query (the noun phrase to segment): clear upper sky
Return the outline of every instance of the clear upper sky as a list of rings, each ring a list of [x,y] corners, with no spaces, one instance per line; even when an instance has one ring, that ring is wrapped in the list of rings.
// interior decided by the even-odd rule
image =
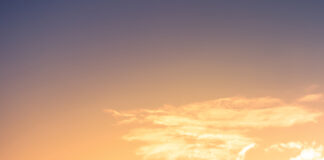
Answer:
[[[283,104],[309,106],[304,104],[310,98],[312,109],[324,111],[321,107],[321,102],[312,102],[320,99],[324,83],[324,1],[318,1],[196,1],[187,0],[179,1],[120,1],[78,0],[4,1],[0,1],[0,159],[9,160],[140,160],[144,154],[136,156],[134,152],[139,148],[136,143],[124,141],[119,138],[127,132],[127,127],[114,126],[115,120],[108,114],[104,112],[105,109],[124,110],[136,110],[146,108],[156,109],[164,105],[183,106],[197,102],[198,104],[210,100],[218,100],[223,97],[249,97],[246,103],[259,105],[257,97],[277,97]],[[311,126],[310,131],[295,139],[301,141],[311,133],[320,133],[323,123],[317,123],[321,126]],[[318,134],[318,138],[310,139],[323,144],[324,137]],[[284,136],[299,130],[295,128],[287,131]],[[308,97],[303,100],[297,99],[306,95],[313,95],[313,99]],[[255,158],[262,152],[257,152]],[[234,103],[236,98],[230,99]]]

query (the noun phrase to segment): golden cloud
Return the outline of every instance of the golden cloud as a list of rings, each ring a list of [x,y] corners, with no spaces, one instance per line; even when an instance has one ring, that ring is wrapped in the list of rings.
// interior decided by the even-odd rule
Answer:
[[[288,127],[297,124],[312,122],[316,122],[316,120],[322,113],[311,111],[304,106],[297,104],[287,104],[280,99],[268,97],[255,98],[231,97],[179,106],[166,106],[154,109],[141,109],[121,112],[114,110],[105,110],[119,119],[119,124],[125,124],[127,123],[136,124],[136,127],[130,129],[129,133],[123,139],[130,141],[139,141],[146,142],[137,150],[137,154],[142,156],[146,159],[156,159],[179,160],[189,159],[200,160],[209,160],[213,159],[226,160],[243,160],[247,151],[255,146],[258,139],[247,135],[248,132],[254,129],[269,127]]]

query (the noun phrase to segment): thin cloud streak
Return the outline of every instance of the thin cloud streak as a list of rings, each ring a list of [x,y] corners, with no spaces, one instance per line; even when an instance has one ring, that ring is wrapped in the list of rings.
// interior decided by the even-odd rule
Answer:
[[[248,151],[254,147],[255,147],[255,146],[254,142],[253,144],[251,144],[245,147],[240,151],[238,155],[237,160],[244,160],[245,159],[245,155],[247,151]]]

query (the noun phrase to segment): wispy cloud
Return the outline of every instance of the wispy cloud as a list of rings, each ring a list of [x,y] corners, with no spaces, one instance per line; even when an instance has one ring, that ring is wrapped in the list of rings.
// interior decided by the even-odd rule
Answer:
[[[282,152],[288,149],[302,149],[303,147],[303,143],[299,142],[287,142],[289,143],[284,143],[274,144],[264,150],[266,151],[269,152],[267,151],[276,150]]]
[[[310,92],[312,92],[320,88],[320,85],[316,84],[312,84],[308,86],[305,88],[305,91]]]
[[[317,93],[319,94],[312,94],[306,95],[298,99],[299,102],[314,102],[323,101],[324,99],[324,98],[323,94]]]
[[[254,129],[270,127],[288,127],[297,124],[312,122],[316,122],[321,113],[308,110],[306,107],[298,104],[288,104],[277,98],[266,97],[256,98],[230,97],[179,106],[166,106],[154,109],[142,109],[121,112],[113,110],[105,110],[118,118],[120,124],[128,124],[126,123],[136,124],[136,128],[131,128],[128,134],[124,136],[125,140],[131,141],[135,140],[145,142],[137,151],[137,153],[147,159],[158,158],[170,160],[193,159],[209,160],[213,159],[226,160],[234,159],[243,160],[247,151],[255,146],[259,138],[248,136],[248,132]]]

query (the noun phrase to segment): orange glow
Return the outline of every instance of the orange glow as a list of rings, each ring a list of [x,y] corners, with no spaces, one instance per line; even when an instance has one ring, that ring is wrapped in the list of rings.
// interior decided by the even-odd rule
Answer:
[[[34,1],[0,0],[0,160],[324,160],[324,8],[324,1],[263,1],[193,0],[128,1],[118,0],[44,0]]]

